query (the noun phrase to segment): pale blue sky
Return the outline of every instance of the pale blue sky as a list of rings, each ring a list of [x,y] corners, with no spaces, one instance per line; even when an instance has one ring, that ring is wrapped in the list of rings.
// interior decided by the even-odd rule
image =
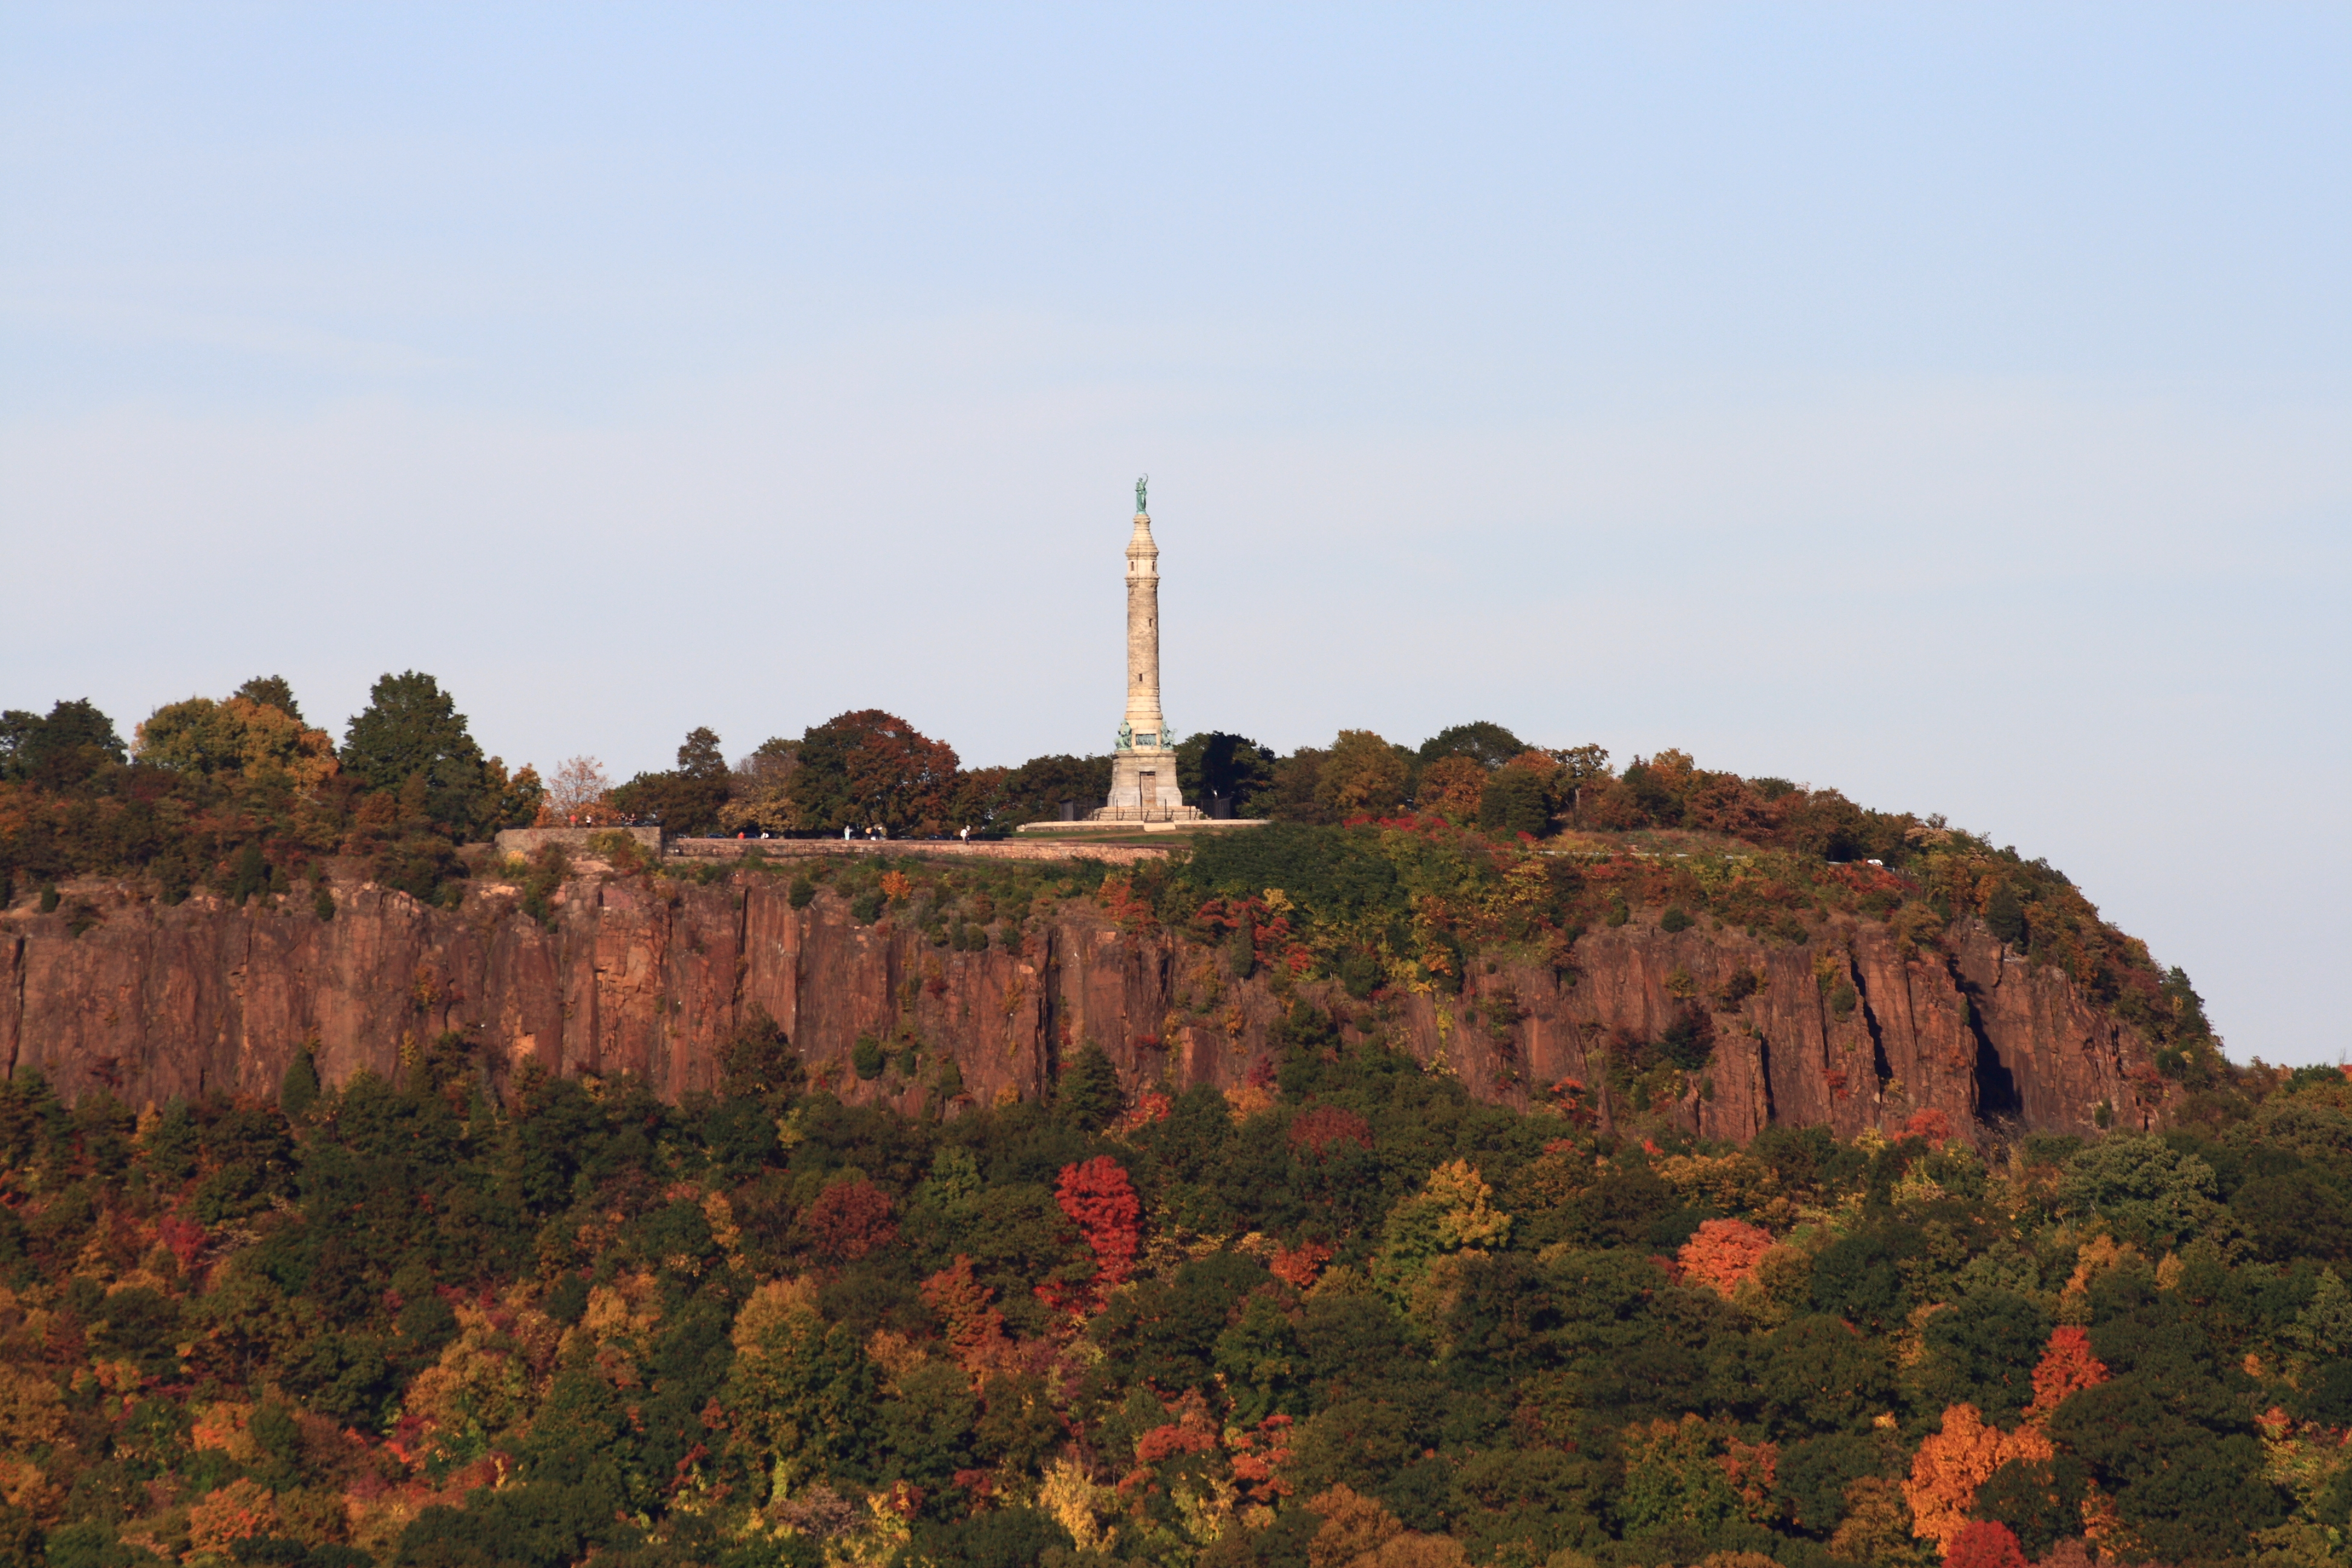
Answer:
[[[664,764],[688,726],[710,723],[735,752],[856,706],[892,708],[979,763],[1106,746],[1120,712],[1120,558],[1134,475],[1149,469],[1164,558],[1167,704],[1177,727],[1239,729],[1286,749],[1360,726],[1412,743],[1446,723],[1491,717],[1543,743],[1689,749],[1705,763],[1837,785],[1864,804],[1936,812],[2051,860],[2202,988],[2235,1056],[2335,1061],[2352,1047],[2339,991],[2352,942],[2352,7],[963,7],[404,5],[0,8],[0,707],[89,695],[128,726],[160,703],[278,670],[337,732],[382,670],[431,669],[510,763],[596,753],[617,774]]]

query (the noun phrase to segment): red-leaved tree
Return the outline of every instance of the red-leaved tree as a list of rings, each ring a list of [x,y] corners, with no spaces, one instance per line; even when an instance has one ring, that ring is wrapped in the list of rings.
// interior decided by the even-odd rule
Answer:
[[[887,1195],[866,1181],[838,1183],[824,1189],[807,1210],[802,1222],[817,1253],[835,1261],[856,1261],[891,1244],[897,1237],[897,1226],[890,1217],[892,1205]]]
[[[1953,1136],[1948,1116],[1940,1109],[1930,1107],[1913,1113],[1905,1123],[1901,1132],[1903,1137],[1919,1137],[1939,1144]]]
[[[1370,1124],[1361,1116],[1341,1108],[1319,1106],[1306,1110],[1292,1121],[1286,1137],[1293,1149],[1305,1155],[1319,1159],[1336,1145],[1346,1142],[1369,1151],[1375,1143]]]
[[[1108,1155],[1064,1167],[1057,1181],[1056,1202],[1063,1212],[1077,1228],[1095,1259],[1095,1277],[1082,1291],[1074,1291],[1061,1281],[1050,1281],[1037,1288],[1039,1297],[1058,1309],[1084,1311],[1097,1310],[1110,1293],[1129,1278],[1140,1247],[1139,1201],[1125,1170]]]
[[[2027,1561],[2018,1539],[2007,1525],[1996,1521],[1976,1521],[1965,1525],[1952,1541],[1944,1557],[1944,1568],[2027,1568]]]

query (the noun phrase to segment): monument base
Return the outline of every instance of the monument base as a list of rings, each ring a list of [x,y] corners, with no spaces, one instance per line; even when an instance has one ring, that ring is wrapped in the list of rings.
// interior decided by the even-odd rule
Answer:
[[[1097,823],[1157,823],[1202,819],[1205,815],[1184,804],[1178,782],[1176,751],[1168,747],[1136,747],[1114,754],[1112,783],[1107,805],[1089,813],[1088,821]]]

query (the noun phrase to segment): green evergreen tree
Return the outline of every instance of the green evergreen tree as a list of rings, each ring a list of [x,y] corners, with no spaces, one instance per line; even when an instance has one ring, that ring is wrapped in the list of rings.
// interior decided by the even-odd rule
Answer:
[[[1548,781],[1534,769],[1504,768],[1488,779],[1480,797],[1479,826],[1486,831],[1542,837],[1549,829],[1550,807]]]
[[[670,771],[640,773],[613,792],[614,804],[623,812],[655,818],[667,835],[698,837],[717,833],[720,825],[719,811],[729,799],[730,774],[718,734],[705,726],[691,730],[677,752],[677,768]]]
[[[719,1049],[720,1095],[727,1100],[751,1100],[781,1110],[800,1091],[804,1079],[802,1065],[784,1032],[763,1005],[754,1003]]]
[[[1417,762],[1423,766],[1443,757],[1458,755],[1469,757],[1490,769],[1497,769],[1529,749],[1517,735],[1499,724],[1483,721],[1449,727],[1422,744],[1417,754]]]
[[[299,1121],[320,1097],[321,1089],[312,1051],[307,1046],[297,1050],[281,1078],[278,1099],[280,1108],[289,1120]]]
[[[1063,1070],[1056,1089],[1056,1108],[1062,1119],[1074,1127],[1091,1131],[1101,1129],[1120,1111],[1125,1102],[1116,1067],[1098,1045],[1089,1041]]]
[[[53,788],[64,788],[85,783],[110,763],[120,765],[127,760],[127,752],[110,718],[87,699],[55,703],[46,718],[26,710],[0,711],[0,779],[28,780]]]
[[[1276,752],[1247,737],[1223,731],[1208,731],[1189,736],[1176,745],[1178,781],[1188,804],[1207,811],[1213,795],[1224,798],[1236,816],[1243,815],[1243,807],[1275,783]]]
[[[231,901],[241,906],[251,897],[266,890],[268,884],[268,868],[258,845],[248,841],[240,850],[234,864],[228,893]]]
[[[458,831],[475,826],[477,817],[495,811],[485,757],[454,703],[431,675],[409,670],[398,676],[385,674],[373,686],[370,705],[352,720],[340,755],[345,770],[370,789],[398,791],[412,778],[423,779],[426,809],[433,822]]]
[[[1984,916],[1988,929],[2001,942],[2011,946],[2021,946],[2027,938],[2028,929],[2021,905],[2013,889],[2005,881],[1998,885],[1987,902]]]

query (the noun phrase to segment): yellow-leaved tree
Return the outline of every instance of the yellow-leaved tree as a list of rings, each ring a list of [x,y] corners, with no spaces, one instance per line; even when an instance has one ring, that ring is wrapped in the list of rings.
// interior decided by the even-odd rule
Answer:
[[[815,1308],[815,1286],[807,1280],[775,1280],[756,1289],[737,1316],[731,1335],[737,1352],[724,1404],[770,1468],[774,1495],[786,1498],[854,1452],[872,1423],[877,1377],[856,1334],[844,1324],[828,1324]]]
[[[275,774],[285,777],[298,789],[310,789],[332,775],[340,769],[331,739],[325,731],[310,729],[278,707],[236,696],[219,702],[200,696],[162,707],[137,727],[133,749],[138,761],[176,772],[214,775],[225,773],[257,780]]]
[[[1436,1327],[1453,1298],[1460,1259],[1484,1257],[1507,1243],[1512,1217],[1492,1205],[1493,1190],[1475,1166],[1459,1158],[1433,1169],[1422,1192],[1399,1202],[1384,1224],[1381,1245],[1373,1263],[1373,1275],[1382,1289],[1424,1324]]]

